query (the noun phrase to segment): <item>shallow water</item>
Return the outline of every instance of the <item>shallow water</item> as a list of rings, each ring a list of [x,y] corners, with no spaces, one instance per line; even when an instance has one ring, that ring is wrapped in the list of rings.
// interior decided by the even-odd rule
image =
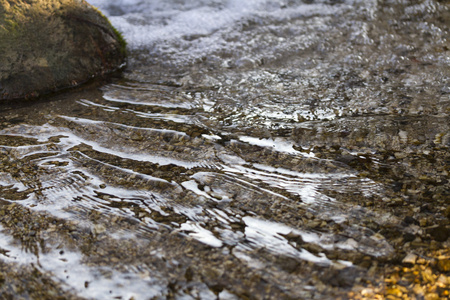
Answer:
[[[358,294],[382,293],[384,269],[397,266],[408,252],[431,256],[428,243],[434,242],[433,250],[445,255],[449,239],[435,237],[431,227],[448,228],[450,139],[449,5],[444,1],[183,1],[97,0],[89,2],[101,8],[129,42],[129,62],[123,76],[99,87],[89,86],[34,103],[4,104],[0,116],[0,197],[2,201],[0,246],[2,263],[32,275],[41,283],[30,286],[5,277],[1,286],[5,294],[36,297],[47,281],[58,288],[50,293],[76,298],[117,299],[213,299],[268,298],[279,299],[327,299]],[[409,236],[426,244],[413,248]],[[381,290],[368,288],[382,284]]]

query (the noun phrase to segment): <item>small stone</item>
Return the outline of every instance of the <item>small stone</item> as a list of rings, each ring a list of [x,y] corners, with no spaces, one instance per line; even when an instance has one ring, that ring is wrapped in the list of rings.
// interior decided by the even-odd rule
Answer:
[[[423,218],[419,220],[419,224],[421,227],[425,227],[427,224],[427,219],[425,218]]]
[[[422,286],[420,284],[416,284],[413,288],[413,290],[414,294],[418,295],[422,295],[424,294],[424,290]]]
[[[444,214],[448,219],[450,219],[450,206],[449,206],[445,209]]]
[[[422,279],[426,282],[433,284],[435,282],[435,278],[430,268],[426,268],[422,273]]]
[[[399,159],[403,159],[403,158],[407,157],[408,154],[404,152],[397,152],[394,154],[395,158]]]
[[[442,274],[438,277],[437,281],[438,285],[443,288],[447,288],[446,287],[450,286],[450,278],[447,277],[443,274]]]
[[[315,228],[319,227],[322,222],[320,221],[322,220],[312,220],[314,221],[310,221],[308,224],[308,226],[313,227],[311,228]]]
[[[396,297],[400,297],[404,294],[397,288],[391,288],[387,290],[387,295],[391,295]]]
[[[408,233],[405,233],[403,236],[403,240],[406,242],[411,242],[411,241],[415,240],[416,236],[414,234],[410,233],[406,232]]]
[[[435,251],[439,249],[440,249],[441,245],[440,243],[435,240],[432,240],[430,243],[430,250],[434,250]]]
[[[361,291],[361,295],[367,297],[373,297],[374,293],[375,294],[373,289],[371,288],[365,288]]]
[[[436,226],[428,227],[426,230],[426,232],[432,236],[436,241],[443,242],[447,240],[450,236],[450,227],[449,227],[442,225],[434,225]]]
[[[97,235],[98,235],[105,232],[106,231],[106,227],[102,224],[96,224],[93,229],[93,233]]]
[[[405,256],[405,257],[402,261],[402,263],[407,264],[415,264],[415,263],[417,259],[417,255],[413,254],[414,253],[410,253]]]
[[[441,299],[437,293],[429,293],[425,295],[424,298],[426,300],[439,300]]]
[[[444,272],[449,272],[450,270],[450,258],[443,258],[445,259],[440,259],[437,264],[437,267],[439,271]]]
[[[418,264],[423,265],[427,264],[428,261],[426,259],[422,258],[418,258],[416,262]]]
[[[407,216],[403,219],[403,223],[407,225],[412,224],[416,224],[418,223],[416,219],[410,216]]]
[[[139,133],[133,133],[130,137],[131,140],[136,141],[141,141],[145,138]]]

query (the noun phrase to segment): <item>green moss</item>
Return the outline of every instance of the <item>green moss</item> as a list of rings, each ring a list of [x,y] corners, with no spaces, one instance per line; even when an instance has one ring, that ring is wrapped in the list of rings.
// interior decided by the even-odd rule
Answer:
[[[18,30],[19,26],[19,25],[16,21],[8,19],[9,20],[5,20],[5,26],[6,24],[5,29],[6,27],[8,31],[12,32],[16,32]]]
[[[127,54],[126,48],[127,44],[127,43],[123,36],[121,32],[117,30],[114,26],[111,25],[112,29],[117,37],[118,41],[120,45],[120,51],[122,55],[126,56]],[[109,20],[108,21],[109,23]]]
[[[104,18],[111,27],[114,33],[115,34],[120,45],[120,52],[125,58],[127,54],[126,48],[127,44],[127,43],[121,32],[114,27],[111,23],[109,19],[96,7],[93,6],[93,7],[97,12],[98,14]]]

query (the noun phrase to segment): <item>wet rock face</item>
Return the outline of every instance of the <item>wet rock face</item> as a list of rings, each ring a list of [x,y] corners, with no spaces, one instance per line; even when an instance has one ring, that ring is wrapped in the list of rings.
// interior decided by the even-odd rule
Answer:
[[[30,98],[80,84],[94,77],[103,75],[118,69],[124,63],[125,55],[125,43],[123,39],[102,14],[83,0],[0,0],[0,100],[6,100],[24,98]]]

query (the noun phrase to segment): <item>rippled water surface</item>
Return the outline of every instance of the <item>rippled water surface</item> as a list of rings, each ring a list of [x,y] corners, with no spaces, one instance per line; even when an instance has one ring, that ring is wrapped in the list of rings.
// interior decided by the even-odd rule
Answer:
[[[0,246],[1,268],[18,270],[0,279],[4,294],[35,298],[62,295],[67,298],[126,299],[327,299],[372,296],[386,291],[383,279],[410,252],[426,258],[434,252],[445,258],[448,254],[450,167],[449,6],[447,1],[232,1],[209,1],[97,0],[89,2],[101,8],[129,42],[129,62],[123,76],[103,85],[86,87],[33,103],[2,105],[0,116],[0,177],[1,221]],[[31,278],[28,284],[20,281],[21,275]],[[435,293],[445,297],[445,287]]]

